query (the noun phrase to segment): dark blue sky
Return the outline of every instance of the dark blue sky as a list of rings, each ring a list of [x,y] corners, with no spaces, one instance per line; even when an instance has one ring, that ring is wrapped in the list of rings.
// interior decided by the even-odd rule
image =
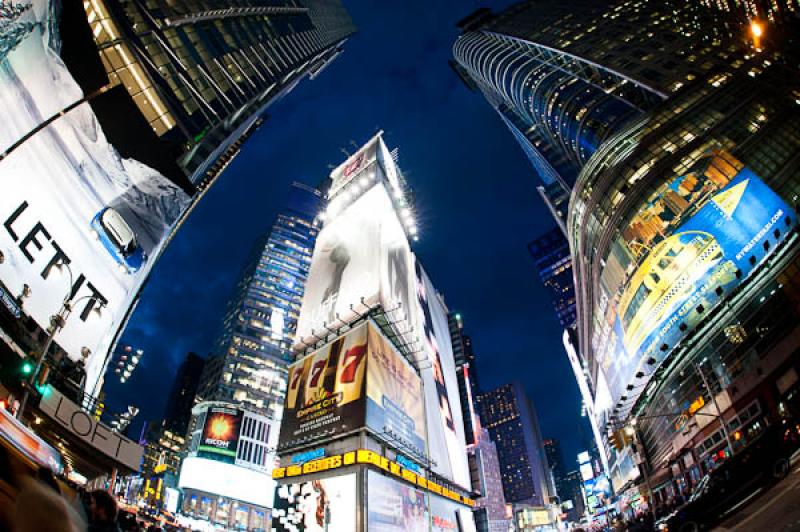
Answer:
[[[421,237],[414,247],[451,310],[461,312],[476,349],[480,384],[485,390],[519,378],[537,407],[544,436],[561,439],[568,465],[579,449],[579,394],[561,344],[561,331],[547,292],[540,282],[526,248],[527,242],[554,226],[535,190],[536,176],[516,142],[482,96],[466,89],[447,64],[458,31],[454,23],[482,5],[475,2],[384,2],[344,0],[359,30],[345,46],[345,52],[315,81],[306,80],[270,110],[268,119],[197,207],[156,266],[121,341],[146,350],[142,364],[125,386],[110,382],[106,389],[113,407],[135,404],[141,408],[140,420],[160,418],[176,367],[188,351],[209,352],[237,276],[255,239],[269,228],[285,200],[289,183],[296,180],[316,185],[345,158],[342,147],[352,152],[351,140],[360,145],[381,128],[390,147],[399,147],[400,164],[416,194]]]

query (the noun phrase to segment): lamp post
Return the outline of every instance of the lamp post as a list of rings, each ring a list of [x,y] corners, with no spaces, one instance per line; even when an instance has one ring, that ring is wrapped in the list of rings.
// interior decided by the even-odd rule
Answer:
[[[36,356],[36,363],[34,369],[31,373],[27,384],[24,389],[23,396],[16,414],[17,419],[22,419],[30,393],[31,388],[35,385],[39,373],[47,353],[51,346],[57,333],[65,326],[66,322],[70,315],[74,306],[79,302],[86,299],[95,298],[96,296],[92,294],[73,299],[75,295],[73,291],[74,282],[73,275],[68,263],[60,261],[53,267],[60,271],[65,267],[69,275],[69,291],[65,297],[57,313],[51,317],[51,324],[48,330],[48,336],[42,349]],[[99,314],[103,305],[94,308],[93,311]]]

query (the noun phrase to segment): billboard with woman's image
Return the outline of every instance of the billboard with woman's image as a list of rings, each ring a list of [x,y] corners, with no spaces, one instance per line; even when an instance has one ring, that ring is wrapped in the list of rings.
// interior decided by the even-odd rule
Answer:
[[[595,301],[592,349],[608,383],[612,404],[616,403],[645,360],[652,357],[658,362],[732,290],[746,279],[757,266],[779,246],[796,224],[796,213],[757,176],[729,153],[719,150],[706,153],[685,172],[664,181],[630,218],[611,245],[600,276],[600,289]]]
[[[428,494],[406,483],[393,479],[373,470],[367,470],[367,532],[429,532],[429,526],[430,518],[428,508]]]
[[[19,301],[19,318],[30,331],[29,319],[44,332],[67,297],[75,303],[55,341],[73,360],[86,359],[86,390],[93,393],[101,376],[109,350],[171,228],[188,206],[190,198],[167,178],[136,160],[122,158],[106,138],[90,105],[84,102],[68,112],[61,112],[85,97],[60,58],[58,3],[45,0],[22,0],[4,4],[0,25],[0,184],[0,251],[3,259],[0,265],[0,297]]]
[[[272,513],[272,529],[276,532],[324,532],[355,531],[357,518],[356,511],[356,473],[298,483],[281,485],[277,488]]]

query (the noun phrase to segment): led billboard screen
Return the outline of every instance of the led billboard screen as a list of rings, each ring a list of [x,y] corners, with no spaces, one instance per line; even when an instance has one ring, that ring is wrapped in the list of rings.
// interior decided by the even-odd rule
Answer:
[[[784,239],[795,223],[795,214],[789,206],[751,171],[727,152],[708,152],[683,174],[664,181],[641,206],[612,243],[600,277],[600,294],[597,298],[594,314],[592,349],[608,384],[611,404],[615,404],[645,360],[652,357],[658,362],[728,293],[745,279]]]
[[[367,398],[366,421],[368,427],[392,440],[400,440],[420,455],[425,456],[425,423],[423,409],[421,380],[409,363],[404,359],[384,336],[373,326],[369,326],[369,350],[367,368]]]
[[[276,532],[318,532],[357,531],[357,494],[356,473],[299,483],[281,485],[277,487],[272,515],[272,529]]]
[[[429,532],[428,496],[426,493],[406,484],[393,479],[373,470],[367,470],[367,532]]]
[[[192,489],[265,507],[272,507],[276,483],[268,473],[215,460],[192,456],[188,456],[183,460],[178,484],[181,489]]]
[[[232,463],[236,455],[242,417],[242,413],[238,410],[221,407],[212,407],[207,411],[198,451],[228,457]]]
[[[60,58],[58,9],[46,0],[8,6],[15,30],[1,36],[0,48],[0,152],[4,152],[28,134],[34,133],[0,161],[0,224],[0,247],[6,260],[0,269],[1,291],[17,298],[28,287],[21,311],[45,330],[69,293],[77,303],[63,328],[54,340],[74,361],[88,353],[86,389],[93,392],[105,366],[107,353],[138,292],[161,249],[169,229],[189,205],[189,197],[158,172],[134,160],[122,158],[106,138],[89,104],[82,104],[43,127],[43,122],[85,97]],[[58,262],[69,263],[70,274],[55,268]]]

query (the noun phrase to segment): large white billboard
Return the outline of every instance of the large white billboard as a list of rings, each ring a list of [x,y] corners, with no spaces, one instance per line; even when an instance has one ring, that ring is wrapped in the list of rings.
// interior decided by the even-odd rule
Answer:
[[[102,375],[106,355],[127,312],[160,251],[168,230],[190,203],[188,196],[158,172],[134,160],[124,158],[109,144],[89,104],[83,104],[39,130],[0,161],[0,249],[5,260],[0,266],[1,288],[14,298],[26,291],[21,310],[45,330],[67,296],[78,302],[54,340],[75,361],[88,350],[86,389],[91,392]],[[11,11],[12,22],[0,29],[0,152],[8,149],[48,119],[84,96],[58,55],[59,48],[57,10],[46,0],[16,3]],[[71,274],[53,267],[59,262],[68,263]]]
[[[351,321],[380,303],[388,314],[399,334],[410,335],[414,311],[412,257],[408,241],[384,182],[377,182],[323,227],[317,238],[294,342],[299,345]]]
[[[193,456],[188,456],[183,461],[178,484],[181,489],[192,489],[269,508],[273,505],[276,483],[268,473],[215,460]]]
[[[470,488],[470,481],[466,450],[464,428],[454,359],[447,318],[448,313],[443,301],[433,286],[429,277],[417,259],[415,266],[417,296],[419,309],[417,330],[420,336],[421,347],[425,362],[421,371],[426,407],[429,453],[435,464],[432,469],[436,473],[451,480],[466,489]]]
[[[357,485],[355,472],[344,475],[278,486],[272,517],[272,530],[276,532],[312,532],[357,531]]]

